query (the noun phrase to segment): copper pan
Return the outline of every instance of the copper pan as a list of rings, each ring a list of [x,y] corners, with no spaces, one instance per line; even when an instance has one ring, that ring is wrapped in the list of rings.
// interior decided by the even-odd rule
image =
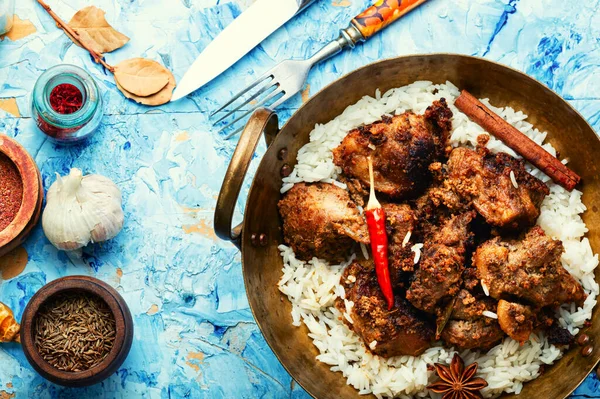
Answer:
[[[290,302],[276,289],[283,265],[276,246],[282,243],[281,224],[276,205],[279,199],[283,168],[294,168],[298,151],[309,139],[309,133],[317,123],[326,123],[365,95],[373,95],[377,87],[383,92],[391,88],[402,86],[417,80],[428,80],[438,83],[449,81],[481,98],[486,96],[494,104],[522,110],[529,115],[529,121],[542,131],[549,131],[548,139],[560,153],[561,157],[569,157],[569,166],[582,176],[583,182],[577,189],[584,191],[583,200],[588,209],[583,217],[590,231],[588,237],[595,253],[600,252],[600,175],[596,160],[600,153],[600,140],[581,115],[559,96],[527,75],[502,65],[479,58],[450,54],[432,54],[408,56],[381,61],[361,68],[341,78],[322,90],[296,112],[279,132],[276,115],[266,108],[255,112],[244,131],[226,174],[215,212],[215,230],[219,237],[231,241],[241,249],[245,285],[251,309],[266,340],[287,371],[307,391],[316,398],[359,398],[357,391],[347,385],[341,374],[330,371],[328,366],[315,360],[318,352],[307,335],[307,328],[292,326]],[[560,360],[537,379],[525,385],[518,399],[565,398],[579,385],[600,359],[600,342],[597,342],[590,356],[584,357],[576,345]],[[263,132],[269,147],[259,166],[249,193],[243,223],[232,229],[231,222],[236,201],[250,160]],[[594,341],[600,331],[599,315],[595,310],[591,326],[583,331]],[[598,281],[600,268],[595,272]]]

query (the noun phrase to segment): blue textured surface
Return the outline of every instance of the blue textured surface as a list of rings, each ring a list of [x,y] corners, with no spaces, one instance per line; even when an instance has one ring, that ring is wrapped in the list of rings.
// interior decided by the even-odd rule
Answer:
[[[112,77],[93,64],[86,52],[72,44],[34,0],[17,0],[17,15],[34,23],[37,32],[18,41],[3,40],[0,45],[0,98],[16,97],[21,119],[0,110],[0,130],[17,139],[34,155],[42,173],[46,191],[54,180],[55,171],[65,175],[71,166],[110,177],[122,189],[126,214],[125,228],[115,240],[87,249],[83,260],[72,259],[52,248],[38,226],[25,245],[30,259],[24,272],[10,280],[0,282],[0,300],[10,305],[19,317],[29,299],[44,283],[65,275],[86,274],[105,280],[120,291],[132,309],[136,330],[132,352],[121,369],[104,383],[82,390],[68,390],[46,382],[31,369],[17,344],[0,347],[0,397],[151,398],[256,398],[305,398],[309,396],[293,382],[268,347],[253,320],[244,292],[239,253],[232,245],[217,240],[212,230],[213,212],[221,181],[236,141],[224,141],[209,124],[207,112],[272,65],[286,58],[308,56],[337,35],[337,31],[367,4],[368,0],[320,0],[261,44],[235,66],[189,98],[157,108],[147,108],[126,100],[117,90]],[[340,76],[370,62],[398,55],[442,51],[483,56],[512,66],[536,78],[570,101],[597,130],[600,126],[600,79],[593,79],[600,71],[600,17],[598,0],[433,0],[367,43],[320,65],[310,74],[306,94],[311,95]],[[140,56],[156,59],[172,69],[179,80],[200,51],[252,1],[205,0],[97,0],[92,3],[107,11],[107,20],[133,39],[123,48],[107,56],[107,61],[113,65],[124,59]],[[71,62],[91,71],[102,89],[106,115],[101,129],[88,144],[66,148],[57,147],[34,132],[29,109],[29,95],[37,77],[50,66]],[[90,4],[84,0],[47,0],[57,13],[68,20],[76,10]],[[599,380],[592,374],[573,396],[577,398],[600,398]],[[303,103],[300,95],[279,110],[283,122]],[[239,202],[244,204],[249,179]]]

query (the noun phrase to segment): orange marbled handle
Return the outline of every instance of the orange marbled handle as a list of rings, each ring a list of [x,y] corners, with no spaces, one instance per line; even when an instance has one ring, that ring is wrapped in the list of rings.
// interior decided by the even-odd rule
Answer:
[[[355,17],[352,22],[359,30],[365,39],[370,37],[401,17],[415,8],[422,4],[428,0],[377,0],[373,5]]]

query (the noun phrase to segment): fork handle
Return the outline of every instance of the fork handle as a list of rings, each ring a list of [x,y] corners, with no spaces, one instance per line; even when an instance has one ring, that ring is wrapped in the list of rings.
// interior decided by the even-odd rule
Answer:
[[[313,65],[338,53],[347,47],[354,48],[357,43],[364,41],[406,14],[428,0],[377,0],[374,4],[355,17],[348,26],[340,31],[340,36],[328,44],[311,57],[308,61]]]
[[[358,15],[352,20],[352,24],[359,30],[365,40],[372,36],[409,12],[427,1],[428,0],[377,0],[373,5]]]

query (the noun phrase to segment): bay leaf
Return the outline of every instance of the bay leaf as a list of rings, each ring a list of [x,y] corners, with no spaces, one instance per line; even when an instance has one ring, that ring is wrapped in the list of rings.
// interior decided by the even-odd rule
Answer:
[[[117,83],[125,90],[139,97],[147,97],[157,93],[168,85],[171,73],[163,66],[159,63],[155,61],[143,58],[132,58],[121,62],[114,67],[114,76]]]
[[[122,92],[124,96],[140,104],[151,106],[156,106],[164,104],[170,101],[172,97],[172,93],[176,85],[176,81],[174,76],[169,70],[169,81],[167,85],[162,89],[158,92],[154,94],[149,96],[143,97],[138,96],[126,90],[115,80],[117,88]]]
[[[67,24],[79,35],[80,40],[90,47],[99,54],[101,54],[113,51],[125,45],[130,39],[125,35],[114,29],[105,19],[105,11],[94,6],[88,6],[78,11]],[[77,40],[72,40],[77,44]]]

